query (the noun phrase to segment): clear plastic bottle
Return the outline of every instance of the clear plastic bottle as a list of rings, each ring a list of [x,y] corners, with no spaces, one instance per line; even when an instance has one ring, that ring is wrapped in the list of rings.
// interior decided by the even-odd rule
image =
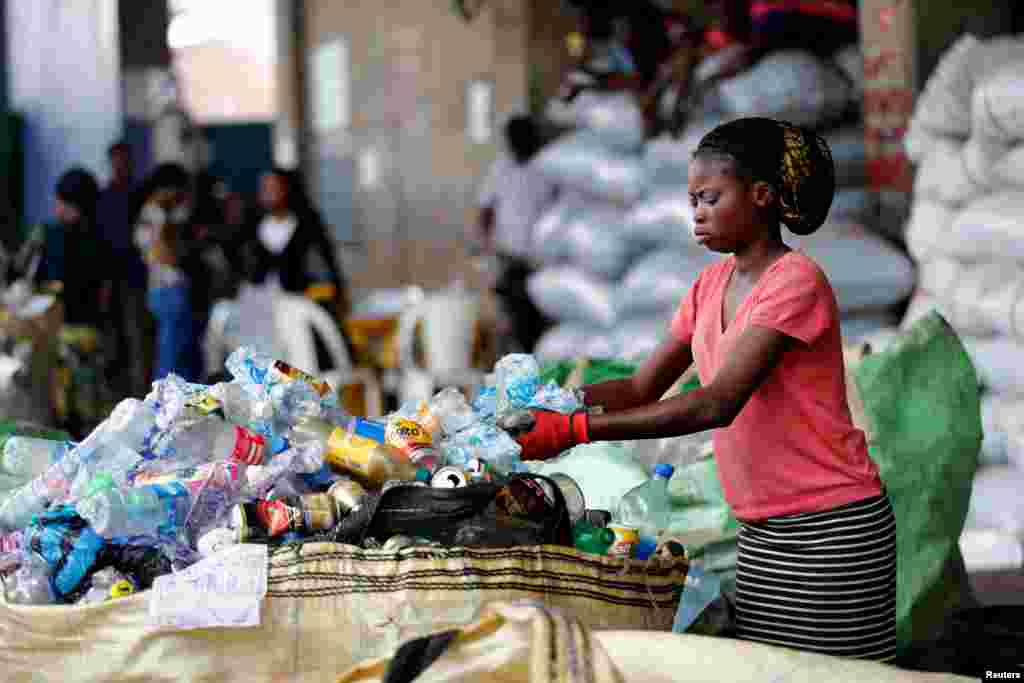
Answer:
[[[176,433],[170,443],[161,449],[160,460],[147,465],[148,471],[173,471],[219,461],[231,460],[248,465],[261,465],[268,456],[268,450],[266,438],[243,427],[226,422],[218,417],[212,416],[203,419],[186,429]]]
[[[22,565],[6,583],[5,588],[5,595],[8,602],[25,605],[49,605],[57,602],[51,583],[51,569],[48,563],[41,557],[34,553],[30,553]]]
[[[68,442],[43,439],[16,435],[8,438],[4,444],[0,469],[6,474],[28,480],[44,474],[49,467],[67,455],[72,446]]]
[[[134,399],[126,399],[117,406],[108,419],[95,430],[63,459],[49,468],[44,476],[51,501],[64,502],[73,502],[82,496],[98,473],[106,472],[111,475],[118,484],[123,484],[131,471],[141,458],[140,454],[146,447],[156,428],[156,412],[150,404]]]
[[[337,470],[354,475],[364,483],[378,490],[387,480],[414,480],[418,468],[398,450],[374,439],[363,437],[345,427],[339,427],[323,420],[312,418],[302,418],[293,428],[289,440],[294,447],[316,442],[323,447],[324,460]]]
[[[183,527],[191,508],[191,499],[187,487],[178,481],[165,484],[155,484],[126,489],[114,487],[105,489],[78,502],[77,511],[92,527],[96,533],[108,539],[143,537],[155,538],[162,534],[173,535]]]
[[[635,487],[622,496],[617,509],[615,517],[618,524],[638,528],[639,540],[634,552],[635,559],[647,559],[656,549],[658,534],[667,527],[670,520],[671,505],[667,487],[675,468],[668,464],[660,464],[655,467],[654,477],[646,482]]]

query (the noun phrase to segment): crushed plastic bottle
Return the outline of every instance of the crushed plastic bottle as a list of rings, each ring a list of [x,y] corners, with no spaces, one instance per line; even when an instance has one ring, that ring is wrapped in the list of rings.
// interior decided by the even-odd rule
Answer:
[[[508,410],[527,408],[540,386],[540,368],[535,358],[528,354],[509,354],[500,359],[495,367],[495,371],[497,387],[497,400],[496,411],[499,415]]]
[[[674,466],[667,464],[660,464],[655,467],[654,477],[628,491],[622,498],[615,513],[615,521],[619,524],[637,528],[640,538],[634,552],[635,559],[646,559],[656,550],[658,534],[667,527],[670,518],[671,506],[668,490],[668,483],[674,472]]]
[[[444,435],[453,435],[462,430],[467,428],[477,420],[477,416],[461,391],[453,387],[449,387],[435,394],[428,403],[430,414],[437,420]]]
[[[481,422],[473,425],[442,441],[441,451],[445,464],[465,468],[473,458],[479,458],[487,463],[500,474],[522,471],[524,467],[520,459],[521,447],[504,431],[491,424]]]
[[[3,446],[2,463],[0,469],[6,474],[28,480],[43,475],[50,466],[64,458],[74,445],[63,441],[55,441],[15,435],[8,438]]]
[[[248,465],[261,465],[268,456],[267,438],[240,426],[231,424],[215,416],[210,416],[189,425],[184,429],[165,432],[160,436],[166,436],[154,450],[157,459],[146,464],[146,469],[151,472],[172,471],[196,466],[213,461],[231,460]]]
[[[152,484],[124,489],[117,487],[108,488],[78,502],[77,511],[92,527],[97,534],[108,539],[157,538],[162,535],[174,537],[186,522],[192,503],[188,488],[180,482],[171,482],[166,484]]]
[[[35,553],[29,553],[26,559],[19,568],[5,583],[5,597],[7,601],[14,604],[29,605],[45,605],[54,604],[57,600],[51,585],[51,572],[50,565],[42,557]]]

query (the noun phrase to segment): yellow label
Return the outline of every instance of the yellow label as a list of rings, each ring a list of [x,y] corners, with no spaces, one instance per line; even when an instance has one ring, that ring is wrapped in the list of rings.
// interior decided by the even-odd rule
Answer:
[[[370,461],[374,451],[380,445],[376,441],[351,434],[346,429],[338,427],[332,432],[328,439],[325,457],[327,463],[340,469],[368,474]]]
[[[112,585],[110,594],[113,599],[126,597],[133,594],[135,591],[134,585],[128,580],[122,579]]]
[[[203,415],[208,415],[213,413],[222,408],[221,402],[208,393],[202,393],[194,396],[187,400],[185,405]]]
[[[412,451],[422,447],[430,447],[434,444],[431,435],[418,423],[412,420],[404,419],[393,419],[387,426],[385,437],[385,442],[404,451]]]

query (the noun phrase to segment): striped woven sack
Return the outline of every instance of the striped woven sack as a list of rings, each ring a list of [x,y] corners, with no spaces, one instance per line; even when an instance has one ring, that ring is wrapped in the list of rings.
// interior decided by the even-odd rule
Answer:
[[[255,683],[265,681],[293,683],[330,680],[362,661],[387,655],[403,642],[442,630],[461,628],[477,620],[488,603],[529,600],[570,613],[591,629],[670,631],[687,571],[686,561],[661,558],[647,564],[586,554],[562,545],[487,549],[411,547],[393,553],[333,543],[309,543],[280,549],[269,558],[268,594],[263,602],[259,627],[156,632],[148,625],[148,592],[111,602],[91,606],[43,607],[8,605],[0,597],[0,678],[6,683],[27,681],[154,682],[206,681]]]

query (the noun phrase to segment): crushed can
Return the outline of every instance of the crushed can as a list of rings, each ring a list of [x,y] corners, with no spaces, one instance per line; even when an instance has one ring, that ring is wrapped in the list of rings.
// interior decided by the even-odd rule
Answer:
[[[559,488],[565,499],[571,523],[575,525],[583,518],[586,512],[586,507],[584,495],[577,482],[567,475],[562,473],[554,473],[549,477]],[[555,499],[552,494],[552,501]]]
[[[337,512],[339,518],[347,515],[360,506],[368,494],[365,488],[355,480],[349,479],[341,479],[333,484],[327,491],[327,495],[331,497],[335,504]]]
[[[298,502],[303,515],[304,528],[308,533],[331,530],[338,522],[337,507],[333,498],[325,493],[321,494],[317,493],[300,496]]]
[[[436,488],[458,488],[467,486],[469,483],[469,478],[464,470],[454,466],[446,466],[437,470],[433,475],[431,479],[431,487]]]
[[[257,502],[236,504],[231,510],[230,527],[234,530],[236,543],[266,543],[269,539],[269,534],[266,528],[261,522]]]

